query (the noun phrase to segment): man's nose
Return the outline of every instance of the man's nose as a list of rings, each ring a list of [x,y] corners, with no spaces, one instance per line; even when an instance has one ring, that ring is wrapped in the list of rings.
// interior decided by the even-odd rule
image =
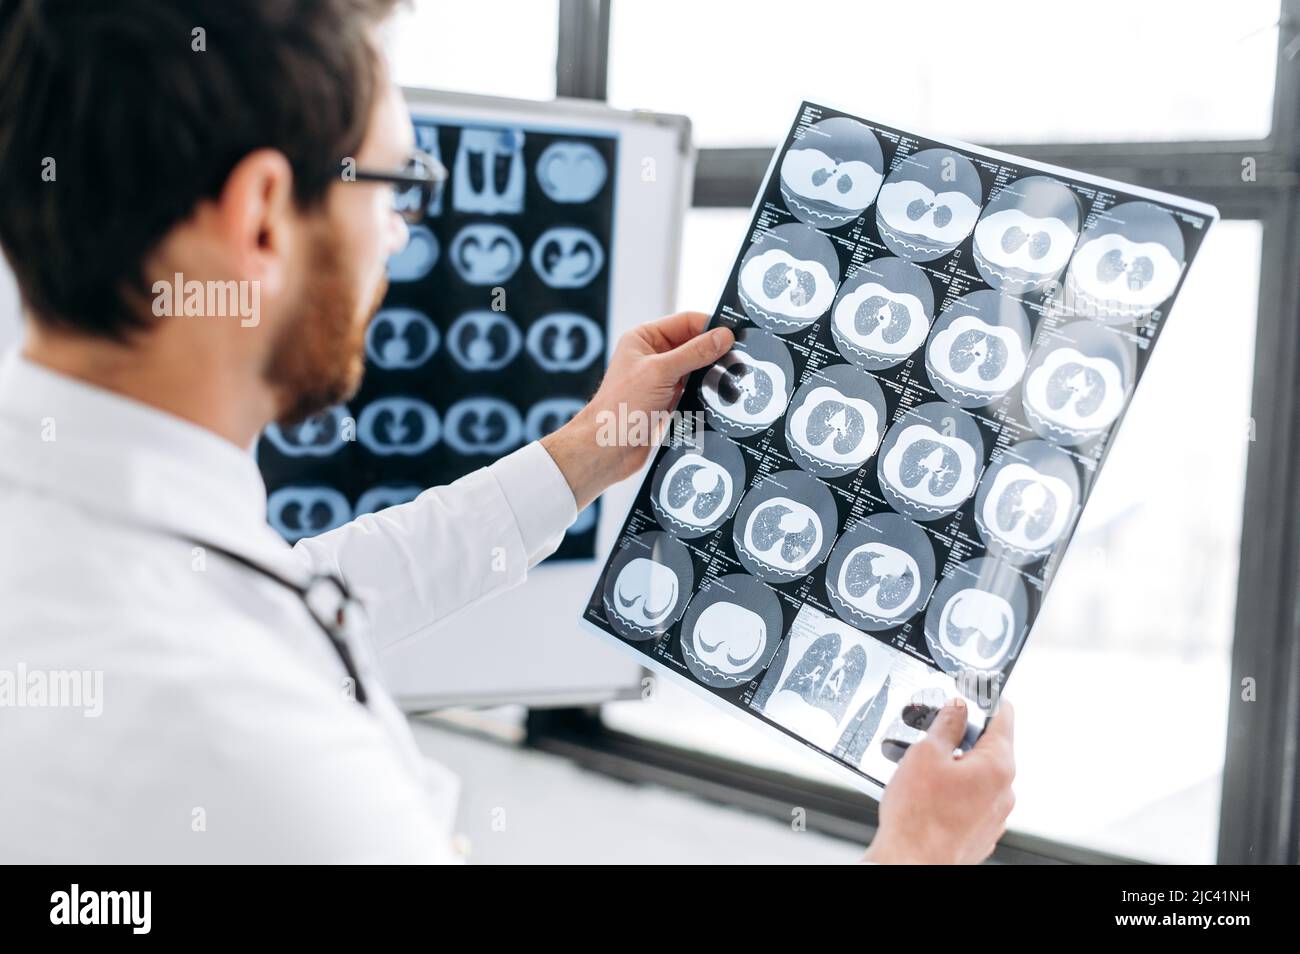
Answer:
[[[403,250],[409,241],[410,231],[406,220],[396,212],[391,212],[389,219],[389,234],[387,238],[386,251],[389,256],[394,255]]]

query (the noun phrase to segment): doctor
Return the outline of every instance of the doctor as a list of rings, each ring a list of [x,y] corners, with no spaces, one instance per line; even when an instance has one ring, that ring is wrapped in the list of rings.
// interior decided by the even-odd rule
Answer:
[[[673,315],[624,335],[591,404],[557,432],[449,485],[290,548],[265,524],[265,489],[249,450],[268,421],[294,421],[352,395],[362,374],[364,330],[384,292],[386,259],[407,240],[395,193],[425,173],[411,165],[412,127],[375,39],[392,0],[225,0],[0,2],[0,244],[17,277],[27,319],[25,344],[0,364],[0,759],[0,840],[7,861],[451,861],[456,779],[419,756],[405,721],[376,678],[373,649],[520,583],[531,566],[554,550],[579,508],[644,464],[647,448],[599,446],[594,435],[599,410],[660,411],[672,407],[684,376],[724,355],[733,339],[695,312]],[[906,757],[881,807],[882,826],[867,858],[878,861],[978,861],[989,853],[1011,807],[1011,720],[1009,706],[971,754],[951,757],[966,718],[950,706]],[[191,316],[162,290],[179,280],[239,296],[238,314]],[[340,177],[347,158],[362,175]]]

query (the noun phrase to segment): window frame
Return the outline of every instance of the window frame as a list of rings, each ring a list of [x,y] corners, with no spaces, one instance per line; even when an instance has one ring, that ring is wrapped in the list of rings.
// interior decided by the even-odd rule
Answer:
[[[1218,863],[1300,864],[1300,585],[1300,469],[1300,402],[1275,397],[1300,394],[1300,56],[1300,0],[1281,0],[1271,132],[1261,140],[1011,144],[993,148],[1159,190],[1171,191],[1217,205],[1224,219],[1259,220],[1262,242],[1252,398],[1253,439],[1248,449],[1229,691],[1229,709],[1218,840]],[[655,781],[789,820],[790,805],[808,808],[808,826],[865,842],[874,833],[876,803],[872,799],[775,772],[642,739],[604,727],[598,709],[531,711],[526,735],[529,745],[568,756],[595,770],[630,780]],[[604,100],[607,88],[611,0],[559,0],[556,96]],[[698,150],[692,207],[749,208],[769,164],[772,148],[706,148]],[[1000,842],[994,861],[1111,863],[1130,860],[1062,842],[1011,832]],[[1243,700],[1246,679],[1254,679],[1254,701]],[[1254,180],[1244,175],[1248,158],[1254,162]]]

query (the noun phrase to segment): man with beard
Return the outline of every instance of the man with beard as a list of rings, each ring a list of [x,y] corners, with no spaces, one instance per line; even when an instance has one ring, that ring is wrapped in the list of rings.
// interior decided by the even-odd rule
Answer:
[[[289,548],[265,523],[265,489],[249,450],[269,421],[296,421],[354,394],[362,374],[364,331],[384,293],[386,259],[407,241],[394,190],[428,184],[427,170],[412,164],[412,126],[375,40],[393,0],[115,0],[0,0],[0,244],[17,277],[27,319],[25,343],[0,366],[0,672],[25,674],[0,733],[0,839],[8,861],[451,861],[456,779],[421,758],[403,717],[378,682],[363,623],[395,639],[521,582],[529,567],[553,551],[579,509],[644,463],[647,447],[601,446],[596,437],[601,410],[655,413],[673,407],[684,376],[724,355],[733,341],[727,330],[704,331],[705,315],[684,312],[638,328],[621,339],[592,403],[556,432],[454,483]],[[958,762],[950,731],[910,775],[941,785],[958,764],[984,788],[924,830],[955,860],[986,855],[1007,815],[1009,744],[1002,736]],[[875,857],[904,860],[903,834],[927,818],[902,804]],[[233,316],[188,307],[189,288],[225,291],[252,310]],[[964,715],[945,714],[958,738]]]

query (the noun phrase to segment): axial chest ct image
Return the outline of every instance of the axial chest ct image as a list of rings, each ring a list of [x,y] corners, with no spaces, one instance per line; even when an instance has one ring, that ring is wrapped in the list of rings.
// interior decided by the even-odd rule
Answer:
[[[693,561],[686,547],[670,535],[661,531],[651,531],[629,540],[616,554],[606,571],[603,598],[608,620],[621,637],[636,641],[655,639],[667,631],[680,617],[692,595],[695,579]]]
[[[844,225],[861,215],[874,200],[883,180],[883,155],[878,139],[865,124],[846,117],[837,117],[820,121],[805,129],[799,141],[786,152],[780,167],[781,196],[793,215],[802,222],[818,228],[833,228]]]
[[[730,688],[745,684],[762,672],[778,648],[784,621],[779,599],[768,586],[748,574],[731,574],[708,582],[692,600],[683,618],[680,633],[680,648],[687,666],[701,682],[715,688]]]
[[[835,346],[847,360],[869,371],[882,371],[902,363],[924,343],[934,319],[935,300],[930,280],[921,268],[905,259],[886,256],[865,262],[851,273],[838,292],[832,310],[831,330]]]
[[[689,539],[705,536],[722,525],[734,513],[747,484],[747,470],[742,452],[731,440],[716,431],[705,429],[692,436],[694,440],[682,442],[665,454],[656,466],[651,483],[651,504],[662,527],[680,538]]]
[[[887,501],[899,512],[915,520],[930,521],[946,517],[957,511],[974,492],[984,466],[984,441],[978,426],[970,415],[956,406],[943,402],[931,402],[910,410],[899,418],[886,435],[878,455],[878,477]]]
[[[778,334],[788,334],[808,327],[827,311],[834,299],[840,280],[840,262],[830,239],[812,227],[795,223],[777,226],[761,236],[753,245],[741,263],[737,292],[743,308],[752,320],[761,327]]]
[[[991,553],[1012,564],[1022,564],[1047,556],[1066,535],[1076,516],[1080,497],[1080,482],[1076,465],[1065,452],[1045,441],[1031,439],[1008,448],[995,459],[986,472],[975,500],[974,513],[977,529]]]
[[[795,460],[803,469],[822,477],[844,476],[858,469],[875,453],[884,432],[887,410],[884,394],[875,379],[865,372],[849,364],[835,364],[810,373],[791,401],[785,417],[787,443]]]
[[[1081,202],[1073,191],[1056,179],[1046,176],[1028,176],[1007,185],[995,194],[983,211],[974,231],[973,253],[978,273],[995,289],[1014,295],[1021,295],[1041,289],[1060,275],[1073,254],[1081,223]]]
[[[733,348],[705,372],[700,387],[700,394],[709,423],[723,433],[733,437],[748,437],[767,429],[785,412],[794,389],[794,365],[787,346],[772,334],[755,328],[744,328],[737,331]]]
[[[928,262],[951,252],[974,230],[983,202],[983,188],[977,171],[969,159],[952,150],[936,148],[924,150],[898,160],[882,186],[876,204],[876,223],[885,246],[895,255],[915,262]]]
[[[548,145],[537,161],[536,178],[544,193],[551,201],[563,204],[580,204],[592,200],[604,186],[607,176],[607,164],[599,152],[590,143],[571,141],[559,141]]]
[[[513,320],[507,314],[486,309],[477,309],[464,313],[453,322],[447,332],[447,350],[455,362],[465,371],[474,372],[500,370],[513,360],[521,347],[523,338]]]
[[[523,260],[523,249],[515,233],[505,225],[492,222],[477,222],[464,226],[453,238],[450,250],[451,263],[461,280],[471,285],[495,285],[507,282],[514,274]]]
[[[1062,446],[1077,446],[1098,437],[1116,421],[1126,404],[1134,384],[1134,346],[1110,328],[1087,320],[1073,322],[1041,334],[1027,365],[1022,395],[1024,409],[1030,425],[1045,439]]]
[[[980,557],[960,564],[942,578],[934,593],[925,617],[925,637],[936,664],[945,671],[956,674],[966,671],[999,671],[1018,655],[1027,627],[1028,600],[1022,579],[1014,569],[994,559]]]
[[[1066,277],[1066,305],[1072,312],[1110,324],[1125,324],[1149,314],[1174,293],[1185,267],[1185,242],[1178,224],[1169,212],[1151,202],[1138,201],[1121,203],[1092,217],[1081,236]]]
[[[948,306],[935,322],[926,350],[925,366],[930,382],[940,396],[964,408],[982,407],[991,404],[1019,384],[1027,363],[1031,340],[1030,319],[1019,299],[990,290],[981,290],[964,295]]]
[[[901,625],[922,610],[935,583],[936,565],[934,544],[920,526],[900,514],[880,512],[857,521],[839,537],[827,561],[825,588],[831,606],[839,616],[852,626],[869,631],[881,631]]]
[[[366,356],[375,366],[387,370],[405,370],[417,368],[426,363],[437,351],[441,342],[441,333],[427,314],[417,309],[405,307],[383,308],[373,318],[367,330],[366,345]]]
[[[774,583],[790,582],[806,574],[826,557],[838,528],[838,510],[829,489],[813,476],[799,470],[786,470],[764,477],[743,498],[734,520],[733,542],[741,564],[758,578]]]

